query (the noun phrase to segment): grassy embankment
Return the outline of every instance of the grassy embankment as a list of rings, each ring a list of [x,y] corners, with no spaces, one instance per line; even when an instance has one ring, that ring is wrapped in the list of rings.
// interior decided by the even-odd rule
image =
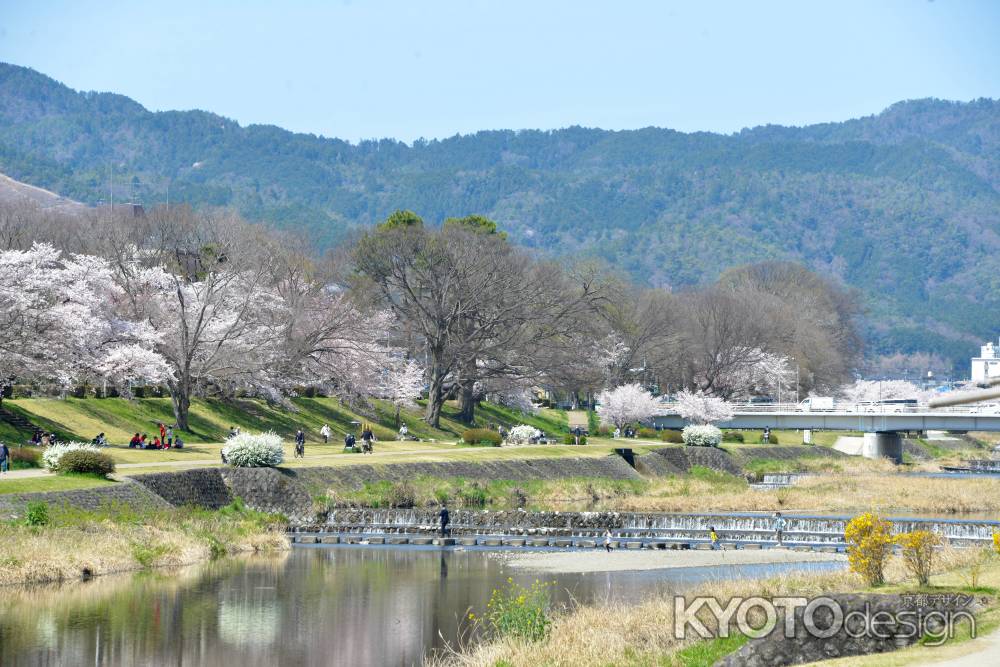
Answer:
[[[166,509],[154,508],[142,509],[110,504],[101,510],[83,510],[65,506],[38,504],[30,506],[26,516],[18,521],[0,522],[0,584],[31,583],[78,579],[84,575],[93,576],[138,569],[181,565],[232,554],[288,550],[289,545],[283,531],[287,523],[283,517],[252,511],[237,502],[218,511],[201,510],[193,508]]]
[[[429,664],[438,666],[484,666],[507,665],[511,667],[541,665],[582,667],[610,665],[708,667],[717,660],[740,647],[747,639],[738,635],[725,639],[703,640],[673,638],[674,601],[671,594],[654,595],[637,604],[612,603],[581,606],[571,611],[556,611],[548,637],[539,642],[531,642],[511,636],[500,636],[432,659]],[[847,572],[787,575],[763,580],[732,580],[705,584],[687,592],[688,597],[710,595],[719,599],[724,608],[731,597],[795,595],[810,597],[836,592],[931,593],[958,592],[989,596],[989,607],[977,617],[977,629],[980,636],[1000,627],[1000,607],[995,599],[1000,587],[1000,560],[983,552],[945,550],[941,554],[929,587],[920,587],[907,578],[899,558],[892,558],[886,571],[889,584],[875,589],[867,588],[858,577]],[[941,656],[969,651],[975,646],[962,643],[969,638],[966,625],[960,625],[956,637],[943,647],[917,646],[900,652],[831,662],[837,665],[863,665],[867,667],[913,664]],[[978,561],[980,570],[973,582],[972,568]],[[712,631],[717,627],[706,617],[701,617]]]

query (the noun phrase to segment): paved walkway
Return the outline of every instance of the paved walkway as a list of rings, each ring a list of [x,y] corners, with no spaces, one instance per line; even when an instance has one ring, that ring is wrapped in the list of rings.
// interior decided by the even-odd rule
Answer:
[[[988,665],[1000,665],[1000,630],[998,630],[973,640],[962,649],[967,648],[971,650],[963,655],[938,661],[927,661],[919,664],[929,667],[984,667]]]

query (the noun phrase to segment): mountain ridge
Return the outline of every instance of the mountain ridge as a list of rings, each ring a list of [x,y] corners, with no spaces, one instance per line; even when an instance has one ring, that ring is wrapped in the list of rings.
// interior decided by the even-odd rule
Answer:
[[[984,98],[968,102],[913,100],[896,103],[878,114],[845,121],[798,127],[764,125],[731,134],[686,133],[660,128],[612,131],[574,126],[556,130],[495,130],[407,144],[386,139],[354,143],[262,125],[244,126],[206,110],[152,112],[121,94],[77,92],[29,68],[0,64],[0,172],[93,205],[104,197],[110,162],[123,186],[150,203],[167,200],[236,207],[250,218],[304,231],[321,246],[333,245],[351,229],[376,222],[396,208],[411,208],[435,223],[448,216],[481,213],[496,219],[519,244],[571,258],[598,256],[649,284],[675,289],[710,281],[729,266],[767,259],[792,259],[861,290],[868,306],[867,337],[873,354],[932,352],[959,363],[981,339],[992,338],[1000,328],[997,292],[1000,256],[1000,102]]]

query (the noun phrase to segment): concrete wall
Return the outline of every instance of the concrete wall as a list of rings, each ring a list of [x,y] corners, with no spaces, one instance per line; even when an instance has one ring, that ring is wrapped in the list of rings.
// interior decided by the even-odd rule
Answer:
[[[233,496],[224,480],[222,468],[212,467],[213,468],[193,469],[174,472],[156,473],[135,476],[133,479],[174,506],[192,505],[212,509],[216,509],[232,502]]]

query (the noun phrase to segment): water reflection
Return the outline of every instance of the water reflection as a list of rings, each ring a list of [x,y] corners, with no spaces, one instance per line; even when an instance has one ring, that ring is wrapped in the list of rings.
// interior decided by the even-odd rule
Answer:
[[[51,587],[10,588],[0,591],[0,665],[213,665],[227,663],[244,667],[260,665],[417,665],[428,651],[456,638],[469,609],[482,610],[493,589],[503,585],[508,575],[527,585],[535,576],[509,572],[501,561],[480,550],[450,551],[369,547],[301,548],[279,558],[232,559],[175,572],[99,578],[90,582]],[[769,565],[752,568],[706,568],[670,571],[623,572],[549,576],[558,604],[609,599],[637,599],[656,592],[675,590],[707,578],[772,574],[781,570]]]

